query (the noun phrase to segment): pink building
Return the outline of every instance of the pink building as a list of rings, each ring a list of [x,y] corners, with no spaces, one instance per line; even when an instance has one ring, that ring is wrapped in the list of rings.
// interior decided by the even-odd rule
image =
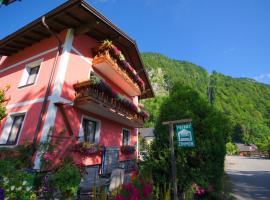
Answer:
[[[57,150],[54,158],[56,163],[67,153],[72,154],[75,161],[86,166],[109,164],[118,161],[126,165],[137,157],[137,151],[138,128],[142,126],[147,115],[143,110],[143,106],[138,103],[140,99],[153,97],[153,91],[146,73],[135,42],[106,18],[82,0],[73,0],[64,4],[44,15],[43,22],[41,17],[0,41],[0,86],[4,87],[7,83],[11,85],[6,95],[11,98],[7,103],[8,116],[1,121],[0,128],[0,145],[12,148],[25,142],[37,145],[41,142],[48,141],[52,142],[61,137],[61,144]],[[84,157],[75,151],[70,151],[69,147],[84,142],[91,144],[98,144],[105,147],[108,158],[104,157],[105,151]],[[37,151],[33,157],[34,169],[40,169],[41,152]],[[120,150],[122,146],[135,147],[135,152],[127,153]],[[103,40],[108,41],[100,45]]]

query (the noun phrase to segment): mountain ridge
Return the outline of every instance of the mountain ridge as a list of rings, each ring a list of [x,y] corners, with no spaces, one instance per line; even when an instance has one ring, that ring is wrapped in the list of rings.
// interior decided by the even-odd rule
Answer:
[[[148,55],[150,54],[159,55],[171,60],[180,62],[186,62],[194,65],[201,68],[206,71],[209,75],[213,73],[212,72],[208,72],[205,68],[200,65],[187,60],[180,60],[175,58],[171,58],[168,56],[161,53],[155,52],[142,52],[141,55]],[[258,81],[256,79],[249,77],[242,76],[238,77],[235,77],[231,75],[224,74],[215,70],[213,70],[217,73],[219,73],[225,76],[229,76],[230,78],[237,79],[243,79],[248,81],[255,82],[259,84],[265,85],[270,87],[270,83],[266,83]]]
[[[174,59],[172,59],[159,53],[150,52],[141,54],[143,60],[154,90],[156,97],[153,99],[145,100],[144,103],[151,114],[149,122],[146,123],[146,126],[153,126],[159,112],[158,110],[163,101],[169,94],[171,87],[176,83],[185,85],[190,87],[197,91],[203,98],[208,99],[209,83],[211,83],[213,103],[213,105],[229,118],[232,124],[232,128],[231,139],[236,142],[253,143],[257,144],[260,148],[265,149],[270,143],[270,103],[268,99],[270,99],[270,85],[258,82],[254,79],[242,77],[236,78],[215,71],[210,74],[202,67],[187,61],[181,61]]]

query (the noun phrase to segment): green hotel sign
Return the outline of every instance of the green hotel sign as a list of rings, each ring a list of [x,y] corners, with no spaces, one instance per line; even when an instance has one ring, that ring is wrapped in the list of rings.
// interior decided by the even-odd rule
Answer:
[[[182,124],[177,124],[176,127],[177,141],[178,139],[178,146],[183,147],[194,147],[195,145],[194,135],[193,133],[192,124],[190,123],[184,123]]]

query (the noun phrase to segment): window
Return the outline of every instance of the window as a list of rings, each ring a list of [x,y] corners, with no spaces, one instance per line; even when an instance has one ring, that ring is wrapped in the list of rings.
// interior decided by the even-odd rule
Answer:
[[[24,118],[24,115],[17,115],[19,116],[14,116],[13,118],[13,122],[10,133],[9,132],[9,136],[6,144],[9,145],[15,145],[17,143],[18,137],[19,134],[21,129]]]
[[[98,144],[99,142],[101,126],[101,121],[97,119],[93,118],[92,117],[83,115],[81,119],[81,124],[79,133],[78,142],[85,142],[94,143]]]
[[[123,135],[122,140],[122,146],[130,145],[130,137],[131,133],[130,135],[130,130],[126,129],[123,129],[122,132],[122,137]]]
[[[97,122],[84,118],[83,121],[82,126],[83,124],[83,130],[84,136],[83,134],[84,140],[85,142],[94,143],[95,143],[95,139],[97,126]]]
[[[26,65],[25,69],[24,69],[22,77],[20,82],[19,87],[23,87],[31,85],[35,83],[37,79],[37,78],[40,68],[42,60],[37,60],[39,61],[36,61]]]
[[[27,80],[26,85],[29,85],[35,83],[36,78],[40,67],[38,64],[38,66],[31,68],[30,67],[28,79]]]
[[[19,135],[22,128],[22,125],[25,117],[25,113],[17,114],[9,116],[6,123],[5,127],[0,139],[0,144],[9,145],[15,145],[17,144]]]

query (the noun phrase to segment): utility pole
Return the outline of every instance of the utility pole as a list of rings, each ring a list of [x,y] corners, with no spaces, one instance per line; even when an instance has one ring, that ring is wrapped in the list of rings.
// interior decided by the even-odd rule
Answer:
[[[211,78],[212,74],[211,72],[209,76],[208,88],[207,91],[208,101],[211,105],[213,102],[213,89],[212,82]]]

